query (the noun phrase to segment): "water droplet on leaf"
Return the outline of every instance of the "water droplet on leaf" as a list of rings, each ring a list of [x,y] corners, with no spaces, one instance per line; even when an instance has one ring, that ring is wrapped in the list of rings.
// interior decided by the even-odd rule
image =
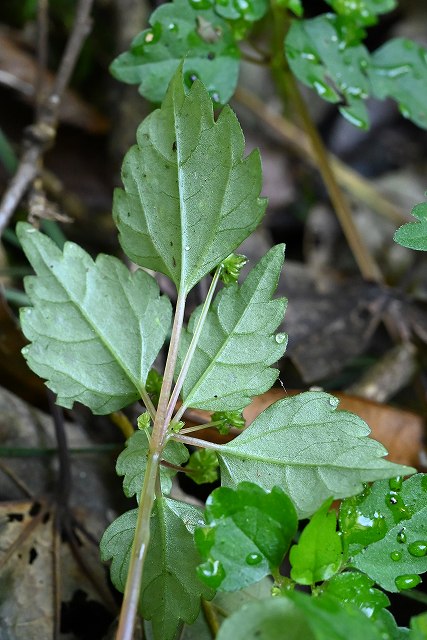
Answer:
[[[424,557],[427,553],[427,541],[418,540],[420,541],[411,542],[408,546],[408,551],[412,556],[417,557]]]
[[[278,333],[277,335],[276,333],[275,339],[278,344],[282,344],[286,339],[287,338],[287,334],[285,333]]]
[[[245,560],[246,564],[251,565],[257,565],[261,563],[262,561],[262,556],[260,553],[254,552],[247,555]]]
[[[396,586],[399,590],[403,590],[410,589],[415,587],[421,583],[421,577],[416,574],[404,574],[396,577],[395,582]]]
[[[391,478],[389,481],[389,486],[390,490],[395,491],[400,491],[402,487],[403,483],[403,476],[396,476],[395,478]]]
[[[223,580],[225,576],[225,572],[221,562],[217,561],[209,560],[202,564],[197,567],[197,572],[200,578],[209,586],[215,589],[220,585]]]
[[[396,537],[396,541],[399,543],[406,543],[407,539],[406,533],[406,529],[404,528],[402,528],[398,533]]]
[[[198,10],[209,9],[212,5],[212,0],[189,0],[190,5],[195,9]]]
[[[397,523],[403,520],[410,519],[412,515],[411,511],[404,502],[401,496],[395,491],[390,491],[386,496],[385,501],[393,516],[395,522]]]
[[[394,551],[390,553],[390,557],[392,561],[396,562],[400,560],[402,557],[402,552],[398,551]]]
[[[198,76],[194,71],[190,70],[184,73],[184,81],[187,87],[191,88],[192,84],[198,79]]]

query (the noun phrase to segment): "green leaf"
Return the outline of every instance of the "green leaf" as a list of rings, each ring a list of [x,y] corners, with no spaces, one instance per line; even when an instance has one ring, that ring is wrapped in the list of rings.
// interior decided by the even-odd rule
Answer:
[[[372,85],[372,95],[381,99],[392,97],[398,104],[401,114],[420,127],[427,129],[427,49],[409,39],[397,38],[389,41],[372,54],[371,63],[367,69]]]
[[[369,96],[371,89],[365,70],[369,63],[369,52],[356,38],[356,42],[347,42],[348,36],[339,18],[331,14],[325,14],[313,19],[293,22],[285,40],[285,51],[291,69],[300,81],[316,90],[319,96],[330,102],[336,103],[344,101],[344,105],[339,107],[340,112],[353,124],[362,128],[368,128],[368,115],[363,100]]]
[[[341,498],[361,492],[364,482],[395,475],[413,473],[414,469],[401,466],[382,459],[386,452],[382,445],[367,437],[371,430],[362,419],[352,413],[335,410],[339,401],[325,392],[307,392],[278,401],[262,412],[255,421],[230,443],[221,446],[218,455],[220,463],[222,484],[233,487],[240,482],[255,479],[265,489],[270,490],[274,485],[281,486],[293,501],[300,518],[312,515],[328,497]]]
[[[427,50],[413,41],[401,38],[391,40],[371,54],[367,50],[360,42],[363,36],[363,31],[352,28],[352,23],[332,14],[326,14],[310,20],[294,21],[285,40],[285,50],[292,72],[305,84],[315,89],[322,98],[332,103],[345,102],[339,108],[342,115],[355,125],[364,128],[368,128],[369,120],[364,101],[370,95],[379,99],[392,98],[397,102],[401,113],[422,128],[427,128]]]
[[[409,640],[425,640],[427,637],[427,613],[424,613],[415,617],[411,618],[410,627]]]
[[[313,585],[318,582],[330,579],[340,569],[342,557],[341,541],[336,528],[336,511],[329,511],[333,499],[328,499],[313,516],[302,532],[297,545],[292,546],[290,553],[291,578],[300,584]]]
[[[375,541],[363,544],[363,540],[359,540],[357,544],[344,530],[343,534],[347,541],[352,566],[365,573],[387,591],[394,592],[414,587],[421,581],[418,575],[427,571],[427,475],[417,474],[404,482],[398,490],[390,489],[389,482],[379,482],[374,484],[370,493],[356,504],[357,518],[367,524],[372,520],[371,513],[376,513],[382,518],[384,535]],[[342,509],[348,519],[349,505],[344,503]]]
[[[171,3],[166,3],[156,9],[152,14],[149,21],[152,28],[144,31],[137,35],[131,44],[130,50],[120,55],[112,64],[110,68],[112,74],[121,81],[133,84],[139,84],[139,92],[151,102],[160,102],[164,97],[169,83],[184,57],[184,69],[187,85],[191,86],[193,79],[199,77],[216,103],[226,104],[234,93],[238,78],[240,52],[236,45],[232,30],[225,20],[212,10],[212,0],[176,0]],[[255,0],[258,4],[264,0]]]
[[[352,20],[358,24],[367,26],[375,24],[379,21],[377,16],[392,11],[397,5],[397,0],[326,0],[336,13]]]
[[[309,622],[301,611],[287,598],[277,597],[247,604],[227,618],[222,625],[215,640],[284,640],[284,634],[286,631],[286,640],[315,640],[316,637],[310,628]]]
[[[173,79],[162,107],[148,116],[139,127],[137,136],[138,144],[127,153],[123,164],[122,175],[125,190],[116,190],[113,205],[115,221],[119,229],[122,246],[131,259],[142,266],[162,272],[169,276],[183,295],[223,260],[256,228],[265,211],[265,199],[259,198],[262,177],[259,154],[256,150],[243,160],[244,138],[235,114],[226,106],[214,123],[211,99],[200,82],[194,82],[189,94],[185,95],[181,74],[177,73]]]
[[[218,478],[218,469],[219,465],[216,453],[214,451],[207,449],[201,449],[191,454],[188,464],[186,465],[185,470],[191,471],[189,477],[198,484],[209,483],[215,482]]]
[[[140,610],[142,617],[151,621],[154,640],[173,640],[182,622],[192,623],[197,617],[200,607],[200,597],[211,600],[213,591],[198,581],[196,574],[196,568],[200,560],[194,545],[192,535],[196,526],[203,523],[202,511],[191,505],[166,498],[156,501],[151,521],[150,542],[145,563],[140,598]],[[115,587],[120,591],[124,591],[137,516],[137,509],[124,513],[106,529],[100,544],[102,561],[112,560],[111,569],[111,579]]]
[[[142,269],[133,274],[116,258],[100,255],[95,262],[86,252],[73,243],[66,243],[63,252],[47,237],[27,224],[19,223],[17,232],[23,248],[37,275],[25,278],[25,287],[33,306],[21,310],[21,323],[24,334],[32,343],[22,351],[31,369],[47,380],[47,386],[57,394],[57,403],[70,409],[75,401],[81,402],[98,414],[106,414],[119,409],[140,398],[148,372],[164,341],[170,325],[171,307],[168,297],[160,297],[157,282]]]
[[[289,593],[287,597],[293,601],[306,618],[316,640],[361,640],[384,640],[385,637],[389,640],[388,636],[384,635],[384,628],[381,620],[375,621],[371,618],[367,618],[358,608],[348,603],[341,602],[332,596],[325,594],[319,597],[311,597],[303,593],[295,591]]]
[[[256,22],[262,19],[266,13],[268,8],[268,4],[267,0],[216,0],[215,5],[215,12],[228,20],[236,20],[241,19],[248,23]]]
[[[413,249],[427,251],[427,203],[421,203],[412,208],[412,215],[420,221],[418,222],[411,222],[403,225],[395,232],[394,239],[395,241],[403,246]]]
[[[260,580],[272,570],[278,570],[291,541],[297,530],[297,516],[291,501],[279,487],[274,487],[270,493],[266,493],[256,484],[247,482],[239,484],[236,490],[224,487],[214,490],[206,502],[205,518],[208,526],[196,530],[195,539],[197,547],[202,557],[206,562],[199,567],[198,574],[201,579],[208,584],[223,591],[236,591]]]
[[[273,299],[283,262],[283,244],[272,248],[250,272],[242,286],[231,285],[218,293],[209,311],[194,355],[182,389],[182,397],[185,405],[214,411],[239,410],[248,405],[253,397],[268,390],[277,378],[279,370],[269,367],[282,356],[286,348],[287,336],[282,333],[274,335],[275,330],[282,321],[286,307],[286,299]],[[187,331],[183,335],[180,347],[180,358],[182,362],[190,342],[201,311],[201,306],[191,316]]]
[[[117,460],[116,467],[116,473],[120,476],[124,476],[123,485],[123,489],[126,496],[129,497],[136,495],[138,499],[142,489],[146,468],[147,459],[149,447],[149,439],[148,434],[144,431],[137,431],[126,442],[126,448],[122,451]],[[187,461],[190,456],[186,447],[180,443],[169,440],[162,453],[162,459],[177,466],[179,466]],[[160,472],[161,485],[163,493],[169,494],[172,486],[172,477],[176,474],[176,470],[161,465]]]
[[[324,586],[324,592],[329,594],[344,602],[351,603],[360,609],[368,618],[375,617],[381,611],[390,604],[388,597],[380,590],[373,588],[374,581],[369,578],[366,574],[353,571],[347,571],[333,576]]]

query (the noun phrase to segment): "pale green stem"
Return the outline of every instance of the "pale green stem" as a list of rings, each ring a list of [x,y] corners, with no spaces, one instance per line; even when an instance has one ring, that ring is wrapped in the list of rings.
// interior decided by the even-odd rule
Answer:
[[[193,334],[191,341],[183,362],[182,367],[169,402],[166,415],[169,422],[170,421],[177,401],[196,349],[212,300],[223,266],[219,265],[216,270],[210,286]],[[173,419],[178,422],[185,411],[188,405],[184,402]]]
[[[152,401],[145,388],[144,386],[140,391],[141,398],[149,414],[153,421],[154,422],[156,415],[156,409]]]
[[[214,421],[190,427],[188,427],[181,429],[178,433],[182,435],[188,433],[192,432],[197,431],[211,427],[214,427],[220,425],[224,421],[220,420],[217,420],[219,421]]]
[[[138,607],[143,567],[148,547],[150,536],[150,518],[154,502],[157,472],[160,459],[159,453],[149,453],[144,480],[142,488],[135,532],[126,584],[117,633],[116,640],[133,640],[135,621]]]
[[[170,434],[170,438],[174,440],[200,448],[211,449],[219,451],[223,451],[223,445],[220,445],[207,441],[180,434]]]
[[[183,321],[186,295],[178,294],[174,320],[168,354],[157,412],[155,416],[143,486],[141,493],[137,520],[128,573],[120,616],[116,640],[132,640],[138,606],[144,564],[150,537],[150,518],[155,498],[157,477],[161,454],[166,438],[168,426],[166,419],[166,412],[172,385]]]

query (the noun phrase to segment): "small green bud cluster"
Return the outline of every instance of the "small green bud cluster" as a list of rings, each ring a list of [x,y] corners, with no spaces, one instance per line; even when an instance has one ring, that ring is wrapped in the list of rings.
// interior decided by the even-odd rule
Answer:
[[[240,411],[220,411],[212,414],[211,418],[212,422],[220,422],[215,426],[221,434],[225,435],[229,433],[231,427],[235,427],[242,430],[245,426],[245,419]]]

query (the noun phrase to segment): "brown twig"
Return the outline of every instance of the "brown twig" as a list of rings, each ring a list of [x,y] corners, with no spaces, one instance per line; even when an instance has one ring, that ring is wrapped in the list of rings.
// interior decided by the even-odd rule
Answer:
[[[84,41],[90,29],[90,14],[92,6],[94,0],[79,0],[73,27],[65,48],[53,86],[49,94],[40,105],[36,122],[25,130],[23,143],[24,149],[18,169],[0,203],[0,235],[7,225],[16,208],[30,185],[39,173],[41,169],[43,155],[53,143],[56,135],[59,111],[65,89],[69,82]]]
[[[260,118],[284,143],[288,145],[302,158],[317,168],[317,161],[313,150],[310,144],[308,137],[302,129],[284,117],[274,112],[259,98],[253,93],[242,88],[238,88],[235,94],[235,98],[238,102]],[[410,219],[410,215],[405,215],[400,208],[377,191],[371,182],[352,169],[333,154],[328,153],[329,162],[341,187],[357,200],[363,202],[378,213],[398,225]]]

